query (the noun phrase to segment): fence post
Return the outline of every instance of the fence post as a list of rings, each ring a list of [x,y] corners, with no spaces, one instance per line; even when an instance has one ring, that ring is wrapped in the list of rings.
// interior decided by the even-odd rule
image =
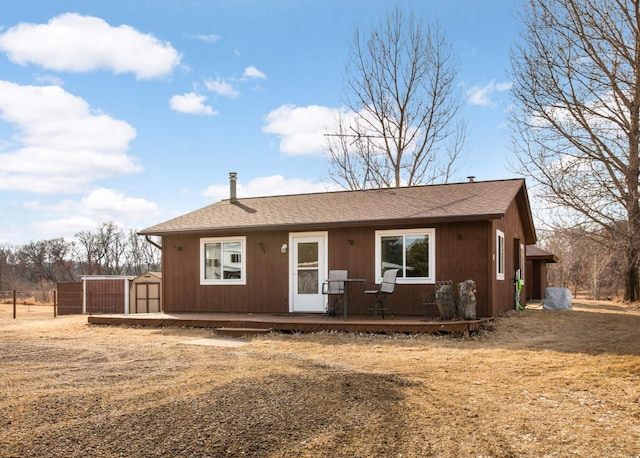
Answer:
[[[16,319],[16,306],[17,300],[16,291],[15,289],[12,291],[13,295],[13,319]]]
[[[57,315],[57,291],[55,290],[53,290],[53,313],[55,319]]]

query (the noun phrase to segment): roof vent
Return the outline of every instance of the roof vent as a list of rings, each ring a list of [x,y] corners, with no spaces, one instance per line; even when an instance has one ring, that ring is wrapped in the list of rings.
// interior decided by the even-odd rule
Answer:
[[[474,182],[474,181],[476,177],[474,176],[468,176],[467,178],[469,182]]]
[[[235,172],[230,172],[229,174],[230,188],[230,203],[236,203],[237,201],[236,187],[237,177],[237,173]]]

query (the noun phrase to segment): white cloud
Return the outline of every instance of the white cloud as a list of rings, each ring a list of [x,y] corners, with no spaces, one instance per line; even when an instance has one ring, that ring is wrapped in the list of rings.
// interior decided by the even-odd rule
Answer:
[[[0,155],[0,190],[9,190],[40,193],[75,192],[96,180],[125,173],[139,172],[141,168],[134,159],[126,154],[130,143],[136,136],[136,130],[127,123],[91,109],[86,101],[67,92],[58,86],[23,86],[0,80],[0,119],[12,124],[16,131],[13,140],[20,145],[16,149]]]
[[[84,216],[98,217],[104,219],[112,219],[116,216],[125,216],[128,218],[144,218],[158,214],[157,204],[146,199],[137,197],[128,197],[122,192],[114,189],[102,188],[96,188],[81,197],[79,201],[71,199],[64,199],[53,204],[48,204],[37,201],[31,201],[25,202],[24,207],[29,210],[45,213],[56,214],[72,213]]]
[[[274,175],[272,176],[255,178],[245,185],[241,183],[240,177],[236,186],[238,198],[243,198],[263,196],[285,195],[332,191],[338,189],[337,185],[330,183],[314,183],[308,180],[298,179],[286,179],[280,175]],[[223,185],[211,185],[202,192],[202,195],[217,201],[229,198],[229,184]]]
[[[241,95],[239,91],[234,88],[232,84],[218,77],[214,80],[208,80],[204,81],[206,89],[219,95],[233,98],[237,97]]]
[[[0,36],[0,50],[4,51],[12,62],[22,65],[31,63],[52,70],[64,72],[87,72],[99,69],[109,70],[116,74],[131,72],[135,74],[137,79],[152,79],[169,75],[180,62],[181,56],[168,42],[161,41],[149,34],[144,34],[129,26],[112,27],[102,19],[73,13],[66,13],[53,18],[46,24],[21,23],[9,29]]]
[[[266,117],[266,124],[263,128],[263,132],[280,135],[280,151],[285,154],[294,156],[298,155],[321,154],[326,142],[324,134],[328,131],[337,131],[336,123],[341,110],[332,108],[314,105],[303,107],[297,107],[293,105],[284,105],[268,113]]]
[[[50,85],[63,86],[64,84],[64,80],[58,77],[51,75],[35,75],[34,77],[37,82],[44,85]]]
[[[207,98],[206,96],[200,95],[193,92],[181,95],[174,95],[169,102],[172,110],[182,113],[214,116],[219,114],[212,107],[204,104]]]
[[[491,96],[497,93],[508,91],[512,88],[512,82],[498,83],[493,80],[484,86],[474,86],[467,90],[466,93],[467,98],[470,104],[481,106],[495,106],[496,102],[492,100]]]
[[[266,75],[255,67],[254,66],[250,66],[245,69],[243,76],[247,78],[267,79]]]
[[[80,211],[88,214],[95,215],[109,216],[116,215],[123,215],[129,218],[140,218],[156,215],[158,209],[156,204],[143,198],[128,197],[123,193],[116,190],[103,188],[93,189],[88,195],[83,197],[80,203]]]
[[[155,216],[159,213],[157,204],[146,199],[137,197],[130,197],[119,191],[113,189],[97,188],[83,196],[79,200],[65,199],[52,204],[35,201],[25,202],[24,207],[28,210],[50,217],[50,219],[41,218],[31,224],[30,233],[36,234],[41,238],[62,237],[71,238],[77,233],[84,230],[93,230],[101,224],[108,221],[126,221],[130,223],[136,221],[140,222]],[[129,227],[122,223],[116,223],[124,228]]]
[[[36,239],[47,239],[61,237],[68,239],[73,238],[78,232],[85,231],[92,231],[104,221],[96,220],[86,216],[71,216],[57,219],[35,221],[31,223],[29,232],[35,235],[37,234]]]
[[[192,36],[195,38],[201,41],[208,43],[214,43],[220,40],[222,36],[215,34],[199,34]]]

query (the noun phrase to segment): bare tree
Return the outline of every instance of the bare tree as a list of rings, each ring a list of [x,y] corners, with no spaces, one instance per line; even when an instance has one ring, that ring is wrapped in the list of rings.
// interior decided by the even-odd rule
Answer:
[[[640,299],[639,261],[640,257],[640,214],[638,178],[640,172],[639,143],[640,111],[640,9],[638,0],[528,0],[522,14],[524,29],[521,40],[512,53],[513,96],[514,102],[511,118],[516,156],[515,167],[533,180],[540,195],[552,205],[562,207],[572,217],[572,224],[594,234],[604,228],[610,235],[606,240],[619,242],[626,258],[624,299],[635,301]]]
[[[556,264],[551,264],[548,273],[549,284],[569,288],[573,291],[574,296],[581,294],[586,294],[591,298],[596,300],[601,299],[604,294],[608,296],[618,296],[621,285],[618,279],[622,277],[623,270],[619,261],[624,254],[619,252],[616,245],[606,241],[610,236],[609,232],[602,229],[598,232],[588,232],[578,226],[577,228],[557,228],[543,235],[538,241],[547,250],[555,254],[560,261]]]
[[[124,233],[116,224],[112,222],[103,223],[94,231],[83,231],[75,235],[78,245],[77,257],[82,263],[86,263],[82,269],[86,274],[93,275],[109,275],[120,274],[125,249],[124,244]]]
[[[80,267],[81,272],[86,275],[93,275],[101,273],[99,264],[97,243],[95,235],[90,231],[82,231],[74,235],[77,242],[75,246],[75,257]]]
[[[78,233],[73,241],[69,242],[62,238],[32,242],[20,246],[0,245],[0,292],[12,289],[35,292],[46,298],[56,282],[74,280],[84,275],[139,275],[147,271],[156,271],[161,269],[161,251],[157,242],[151,243],[137,235],[135,230],[124,231],[111,221],[98,226],[93,230]]]
[[[23,258],[27,267],[23,273],[32,282],[37,282],[44,281],[53,283],[66,280],[74,280],[73,270],[73,263],[69,257],[71,249],[70,244],[62,238],[56,238],[54,239],[31,242],[22,246],[19,251],[19,256]]]
[[[15,254],[15,248],[9,244],[0,245],[0,291],[12,289],[15,289],[15,267],[16,263]]]
[[[448,181],[453,171],[454,164],[462,150],[466,134],[466,124],[457,118],[463,102],[456,92],[457,67],[451,48],[438,24],[426,26],[412,15],[407,18],[398,7],[387,17],[385,22],[365,40],[357,29],[345,71],[346,101],[347,111],[343,112],[338,122],[338,132],[327,133],[327,146],[330,177],[338,184],[348,189],[360,189],[390,187]]]
[[[125,268],[128,275],[139,275],[145,272],[159,270],[160,268],[160,260],[161,250],[139,236],[135,230],[130,230],[126,240],[127,248],[125,252]]]
[[[100,224],[94,231],[83,231],[75,235],[77,240],[75,257],[83,272],[89,275],[139,275],[147,270],[159,270],[161,253],[158,248],[140,238],[134,229],[126,233],[113,222]]]
[[[126,248],[126,242],[125,235],[122,229],[112,222],[108,222],[99,226],[96,233],[98,251],[104,273],[111,275],[119,275],[123,273],[122,270]]]

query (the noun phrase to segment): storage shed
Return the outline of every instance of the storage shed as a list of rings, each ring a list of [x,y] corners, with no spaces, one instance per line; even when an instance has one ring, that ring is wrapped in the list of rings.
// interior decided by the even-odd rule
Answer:
[[[528,245],[526,249],[526,257],[525,280],[526,295],[527,299],[538,300],[542,300],[545,295],[545,290],[547,286],[547,264],[552,263],[557,263],[558,259],[555,255],[544,250],[534,245]]]
[[[147,272],[135,278],[131,281],[130,292],[130,313],[158,313],[162,311],[162,272]]]
[[[107,275],[107,276],[82,276],[83,288],[83,313],[95,314],[96,313],[130,313],[130,282],[136,277],[130,276]]]

